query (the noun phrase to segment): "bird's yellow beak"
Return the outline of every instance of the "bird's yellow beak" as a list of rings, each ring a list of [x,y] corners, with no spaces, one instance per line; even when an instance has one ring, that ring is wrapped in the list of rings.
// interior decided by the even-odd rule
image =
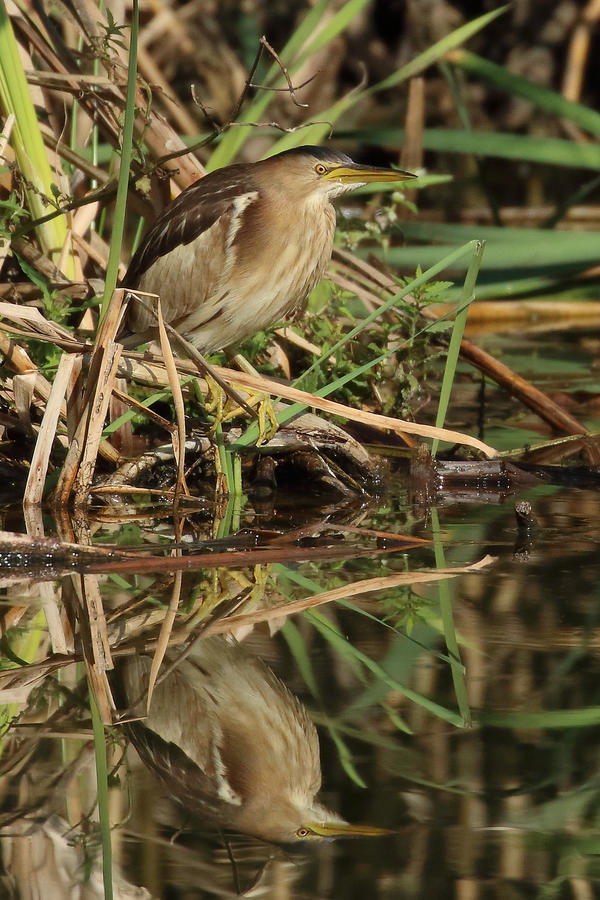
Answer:
[[[326,823],[308,823],[305,827],[318,836],[327,837],[377,836],[392,834],[394,832],[387,829],[380,828],[373,826],[331,821]]]
[[[332,169],[322,176],[324,180],[334,180],[349,183],[388,182],[409,180],[417,176],[413,174],[405,171],[374,167],[357,164],[350,166],[339,166]]]

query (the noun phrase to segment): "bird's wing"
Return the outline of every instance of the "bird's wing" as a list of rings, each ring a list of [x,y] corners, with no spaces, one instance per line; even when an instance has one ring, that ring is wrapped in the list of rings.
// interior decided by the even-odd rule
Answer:
[[[214,713],[211,694],[203,688],[203,683],[211,684],[210,674],[200,672],[196,681],[190,681],[188,675],[196,672],[185,660],[170,676],[168,680],[157,685],[153,695],[151,710],[143,719],[133,720],[124,726],[127,734],[144,763],[156,772],[165,782],[172,796],[197,814],[201,814],[218,824],[228,824],[242,800],[229,785],[219,748],[222,738],[218,718]],[[135,703],[135,711],[145,714],[145,699],[151,667],[151,659],[142,653],[121,661],[113,683],[119,703],[128,707]]]
[[[218,172],[204,177],[187,188],[159,215],[132,258],[121,286],[135,288],[141,277],[159,259],[181,245],[187,245],[209,231],[223,217],[229,218],[234,216],[241,205],[241,212],[248,204],[248,196],[257,195],[257,188],[246,175],[236,171],[240,166],[230,166],[226,182]]]

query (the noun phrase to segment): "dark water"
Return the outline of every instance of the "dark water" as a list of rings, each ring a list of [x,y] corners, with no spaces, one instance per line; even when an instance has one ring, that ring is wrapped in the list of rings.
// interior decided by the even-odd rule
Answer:
[[[237,622],[235,633],[246,654],[221,671],[205,654],[198,663],[204,689],[218,696],[213,707],[182,685],[189,659],[155,689],[155,709],[164,707],[163,743],[147,748],[150,721],[106,729],[113,851],[118,870],[116,897],[139,896],[130,885],[142,885],[156,898],[230,897],[239,892],[270,898],[590,898],[600,895],[600,511],[598,490],[544,485],[495,494],[493,489],[437,495],[434,508],[418,503],[402,466],[385,479],[379,498],[361,504],[323,507],[280,498],[272,506],[242,506],[239,530],[248,546],[282,551],[267,560],[203,566],[178,576],[136,562],[136,569],[46,578],[47,573],[1,568],[4,636],[2,778],[2,896],[67,897],[69,886],[88,879],[89,896],[102,896],[89,685],[101,703],[107,683],[119,711],[134,704],[130,667],[152,651],[170,607],[173,616],[166,665],[179,654],[186,638],[208,626],[219,631],[225,616],[256,615]],[[216,710],[233,736],[222,738],[221,793],[239,789],[253,753],[261,758],[251,772],[265,787],[300,794],[299,773],[310,767],[310,738],[284,738],[283,757],[274,758],[264,724],[260,713],[244,714],[252,658],[262,660],[287,686],[317,724],[321,751],[322,803],[348,821],[387,828],[390,834],[323,840],[313,837],[283,848],[234,831],[211,786],[166,744],[164,734],[185,733],[195,748],[206,744]],[[219,535],[214,506],[207,502],[178,528],[167,512],[107,504],[70,528],[94,545],[164,557],[178,536],[188,552]],[[279,612],[265,623],[257,611],[346,585],[343,599],[288,617]],[[501,428],[539,428],[530,418],[511,423],[512,401],[490,399],[483,439],[491,441]],[[293,733],[305,713],[275,682],[265,704]],[[391,577],[475,564],[489,554],[494,560],[479,570],[440,581],[399,584]],[[453,408],[456,419],[475,418],[482,394],[471,380]],[[526,497],[538,524],[526,531],[517,527],[513,503]],[[100,650],[104,633],[116,670],[103,681]],[[45,532],[69,538],[67,524],[45,517]],[[594,392],[584,365],[572,390]],[[366,594],[355,583],[380,576],[389,580]],[[390,534],[422,538],[432,542],[414,546],[391,540]],[[256,663],[260,685],[273,678],[262,663]],[[82,655],[69,665],[74,632]],[[250,830],[261,829],[271,812],[264,810]],[[5,527],[16,528],[17,513],[6,511]],[[230,688],[227,711],[218,678]],[[19,661],[40,661],[38,668],[20,667]],[[125,753],[127,735],[139,748]]]

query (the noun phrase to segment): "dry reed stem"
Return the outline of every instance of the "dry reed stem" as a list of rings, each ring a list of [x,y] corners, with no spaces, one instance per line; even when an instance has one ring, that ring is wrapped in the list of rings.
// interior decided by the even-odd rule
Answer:
[[[106,621],[98,581],[98,575],[83,575],[74,577],[81,578],[81,598],[86,611],[90,631],[91,645],[93,656],[93,662],[100,674],[115,667],[112,659]]]
[[[181,595],[183,573],[179,571],[175,573],[169,605],[165,616],[162,622],[159,635],[153,656],[149,675],[147,693],[147,713],[149,713],[154,689],[160,668],[168,649],[179,604]]]
[[[91,487],[105,419],[123,347],[112,338],[118,327],[123,294],[122,289],[115,289],[106,314],[98,330],[88,372],[86,390],[82,408],[59,478],[55,494],[55,505],[64,506],[68,503],[74,484],[76,487],[76,504],[82,507],[85,503]]]
[[[151,421],[168,432],[171,433],[175,427],[173,423],[157,413],[152,409],[128,394],[124,392],[117,387],[113,389],[113,396],[117,398],[124,404],[140,413],[142,413]],[[125,384],[127,384],[126,379],[118,379]]]
[[[37,375],[34,371],[22,374],[18,374],[13,377],[12,385],[13,389],[15,408],[20,422],[26,432],[33,433],[34,429],[31,420],[31,406],[33,402],[34,389]]]
[[[122,346],[109,339],[103,349],[96,387],[93,398],[88,405],[88,415],[84,410],[82,436],[84,441],[74,481],[76,492],[76,505],[81,506],[85,505],[92,485],[103,430],[112,390],[117,374],[119,360],[122,352]]]
[[[425,124],[425,80],[423,76],[417,76],[410,79],[404,127],[404,139],[399,160],[400,168],[411,172],[420,169],[423,165],[423,135]],[[416,201],[418,192],[412,188],[408,187],[404,189],[406,201],[414,203]],[[407,206],[399,209],[400,219],[406,218],[411,214]]]
[[[576,25],[572,32],[568,48],[563,78],[562,93],[566,99],[576,102],[580,101],[586,66],[588,59],[591,41],[594,27],[600,18],[600,0],[589,0],[581,15],[580,21]]]
[[[463,574],[472,574],[480,571],[494,562],[495,557],[487,556],[472,565],[431,571],[412,571],[357,581],[335,589],[272,607],[255,610],[250,613],[225,616],[202,628],[202,638],[219,633],[226,634],[238,628],[255,625],[291,615],[338,600],[376,592],[398,586],[431,583]],[[139,645],[132,647],[113,646],[108,648],[108,656],[102,637],[102,630],[96,618],[97,638],[94,651],[97,658],[89,661],[88,670],[101,697],[106,676],[107,660],[112,661],[112,656],[128,655],[139,651]],[[79,657],[72,653],[68,655],[57,655],[42,661],[29,664],[0,676],[0,686],[12,679],[17,671],[22,682],[27,683],[75,662]],[[190,640],[190,629],[182,629],[171,633],[169,646],[178,646]],[[104,721],[109,722],[114,705],[110,691],[105,696]],[[91,576],[72,576],[71,584],[79,596],[80,592],[77,583]],[[159,646],[159,639],[145,641],[144,648],[149,651]],[[97,602],[91,611],[94,616],[99,612],[103,618],[102,608]],[[152,623],[153,614],[140,618],[145,624]],[[90,614],[89,604],[81,605]],[[95,590],[89,582],[90,591]],[[86,653],[84,640],[84,658]]]
[[[318,397],[302,390],[274,382],[266,377],[239,372],[221,367],[213,366],[220,379],[240,387],[301,403],[310,408],[318,409],[357,422],[370,425],[381,430],[388,430],[402,436],[404,432],[432,439],[436,438],[447,442],[468,445],[480,450],[489,458],[498,455],[495,449],[473,437],[459,432],[446,429],[438,429],[433,426],[423,425],[395,418],[362,411],[337,402]],[[167,379],[157,357],[145,361],[141,354],[136,354],[140,359],[136,360],[134,354],[127,353],[121,361],[120,374],[133,380],[146,378],[151,374],[151,385],[167,385]],[[193,372],[193,366],[186,360],[176,359],[176,365],[180,372]]]
[[[188,496],[189,492],[185,479],[185,450],[186,438],[184,405],[181,386],[175,364],[173,353],[167,335],[163,318],[160,297],[157,301],[157,312],[160,342],[167,375],[174,403],[177,422],[177,430],[173,429],[170,433],[177,466],[177,472],[175,488],[175,505],[176,507],[182,490]]]
[[[455,577],[461,574],[468,574],[480,571],[495,562],[495,558],[489,555],[473,564],[463,567],[440,569],[432,572],[424,571],[406,572],[356,581],[344,586],[265,609],[254,611],[250,613],[231,616],[209,625],[202,635],[226,633],[231,629],[270,621],[277,618],[285,617],[331,602],[343,599],[351,599],[359,595],[406,585],[429,583]]]
[[[76,357],[68,354],[62,354],[58,369],[45,410],[31,461],[29,473],[24,493],[23,504],[26,506],[39,505],[42,500],[45,481],[50,460],[50,455],[56,434],[57,426],[63,401],[73,369]]]
[[[72,643],[68,641],[63,624],[60,608],[58,602],[56,584],[49,582],[41,582],[39,585],[39,593],[46,620],[51,645],[53,653],[60,654],[65,654],[73,650]]]
[[[10,113],[5,120],[2,131],[0,134],[0,160],[5,161],[5,154],[16,119],[14,113]],[[5,259],[9,252],[10,248],[10,241],[8,238],[0,237],[0,269],[1,269]]]
[[[252,376],[245,373],[235,373],[228,369],[216,368],[221,375],[236,384],[249,388],[257,389],[319,410],[337,415],[354,422],[369,425],[382,430],[388,430],[402,437],[406,433],[428,438],[441,440],[453,444],[463,444],[479,450],[486,456],[490,458],[498,455],[495,449],[474,437],[453,430],[437,428],[383,415],[358,410],[341,403],[328,400],[290,386],[274,384],[268,379],[258,376]]]
[[[301,335],[297,334],[289,325],[284,327],[275,329],[273,333],[283,339],[291,343],[300,349],[317,357],[321,355],[322,351],[319,347]],[[331,356],[330,360],[333,364],[336,360]]]
[[[87,346],[74,341],[70,335],[68,339],[61,336],[63,329],[48,322],[41,317],[38,310],[6,303],[0,303],[0,316],[31,324],[31,329],[22,332],[26,337],[44,341],[49,341],[59,346],[66,345],[71,352],[73,346],[79,349]],[[0,322],[0,353],[4,355],[5,364],[18,374],[35,374],[33,385],[35,393],[42,401],[47,402],[51,394],[52,386],[44,376],[40,374],[37,367],[23,348],[8,337],[7,333],[15,330]],[[106,441],[101,441],[100,452],[104,458],[113,463],[118,463],[119,453]],[[61,418],[66,419],[70,438],[74,434],[69,428],[69,408],[61,405]],[[76,359],[74,370],[80,365]],[[43,326],[38,322],[38,317],[43,321]],[[38,331],[38,326],[43,327],[43,331]],[[55,337],[51,334],[54,329]]]
[[[89,682],[89,686],[95,701],[103,724],[108,726],[113,724],[113,712],[116,708],[109,682],[105,672],[100,672],[94,664],[86,666],[87,675]]]
[[[114,667],[102,601],[97,576],[73,574],[63,582],[63,597],[66,604],[71,603],[79,623],[79,640],[91,691],[98,707],[103,722],[109,725],[112,721],[112,710],[116,708],[112,695],[106,672]],[[59,664],[66,664],[65,657],[60,657]],[[79,656],[66,657],[72,661]]]

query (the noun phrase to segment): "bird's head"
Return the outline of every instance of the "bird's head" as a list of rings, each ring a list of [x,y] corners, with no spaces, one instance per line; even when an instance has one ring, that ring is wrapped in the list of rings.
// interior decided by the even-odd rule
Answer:
[[[273,843],[294,846],[321,842],[325,839],[358,836],[378,836],[389,834],[388,830],[372,826],[349,823],[316,801],[307,808],[281,799],[263,808],[260,821],[248,828],[248,832],[262,839]]]
[[[298,197],[304,197],[317,194],[331,199],[370,182],[391,182],[408,180],[416,176],[408,172],[359,164],[343,153],[318,146],[302,146],[270,157],[259,164],[278,188]]]

